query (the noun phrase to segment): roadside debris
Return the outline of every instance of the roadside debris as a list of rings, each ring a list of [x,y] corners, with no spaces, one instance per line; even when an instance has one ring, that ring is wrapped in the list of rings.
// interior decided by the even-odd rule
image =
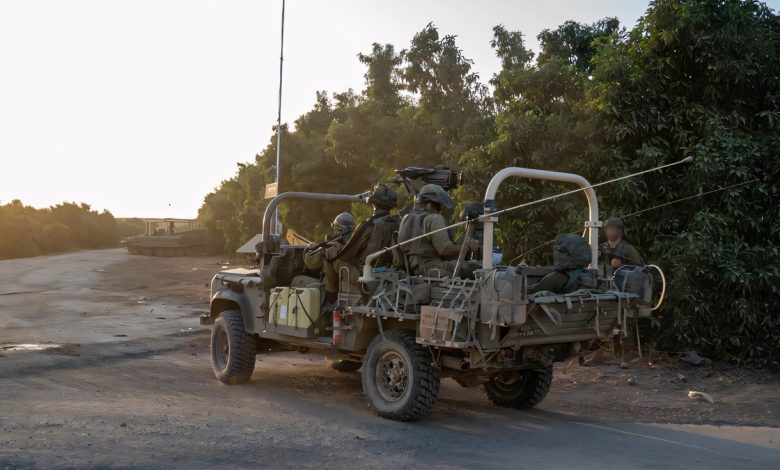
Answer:
[[[688,393],[688,398],[693,399],[697,399],[701,400],[706,401],[711,404],[714,404],[714,399],[708,394],[703,392],[690,390]]]
[[[680,373],[677,373],[677,377],[680,382],[687,382],[687,377],[684,375]]]
[[[701,356],[695,351],[686,351],[680,356],[680,360],[686,363],[696,366],[707,366],[711,364],[711,360],[707,358]]]
[[[35,343],[9,343],[7,344],[0,344],[0,351],[7,353],[21,352],[36,351],[43,351],[52,348],[56,348],[61,346],[59,344],[55,344],[47,343],[49,344]]]

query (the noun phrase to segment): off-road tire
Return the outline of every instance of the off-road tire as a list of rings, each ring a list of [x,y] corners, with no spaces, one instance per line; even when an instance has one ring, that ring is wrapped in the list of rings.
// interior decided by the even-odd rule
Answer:
[[[415,342],[415,333],[404,330],[386,330],[383,335],[378,335],[370,344],[363,362],[362,385],[370,407],[381,417],[401,421],[413,421],[418,419],[431,409],[437,400],[440,386],[440,369],[433,365],[430,351]]]
[[[528,369],[517,371],[519,377],[510,382],[506,380],[502,380],[501,376],[496,376],[483,385],[489,399],[497,406],[519,409],[530,409],[537,405],[545,398],[551,387],[553,372],[553,368],[551,366],[541,369]]]
[[[357,372],[361,368],[362,364],[361,362],[350,361],[344,360],[335,360],[330,363],[330,368],[338,372],[345,373],[352,373]]]
[[[256,337],[245,330],[240,310],[223,311],[212,327],[210,346],[212,368],[216,376],[221,382],[229,384],[248,383],[254,369],[256,359],[257,343]]]

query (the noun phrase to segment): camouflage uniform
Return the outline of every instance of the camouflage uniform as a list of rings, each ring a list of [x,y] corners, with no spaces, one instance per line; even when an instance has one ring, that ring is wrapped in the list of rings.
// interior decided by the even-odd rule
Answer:
[[[371,218],[359,224],[350,237],[342,251],[337,258],[357,266],[362,266],[368,255],[379,251],[393,244],[393,234],[398,230],[400,223],[399,217],[390,214],[391,210],[397,206],[397,192],[385,185],[381,184],[375,187],[366,201],[374,207],[374,213]],[[392,262],[392,256],[387,253],[374,260],[374,266],[390,266]]]
[[[333,294],[338,293],[338,271],[341,267],[334,261],[338,254],[351,234],[354,228],[354,219],[350,213],[341,213],[334,220],[331,226],[338,235],[334,239],[330,240],[316,248],[311,247],[304,252],[304,263],[308,269],[316,271],[322,269],[325,279],[325,287],[326,293]]]
[[[429,269],[439,269],[451,272],[455,268],[449,266],[449,262],[440,259],[439,253],[452,243],[446,231],[440,231],[410,244],[410,249],[408,250],[410,267],[414,274],[424,274]],[[411,237],[416,237],[433,230],[442,229],[447,225],[445,219],[438,213],[422,212],[409,214],[411,227]]]
[[[549,273],[543,277],[537,282],[528,286],[527,291],[528,296],[539,292],[544,292],[563,293],[564,288],[569,278],[567,273],[559,271],[554,271]]]
[[[337,255],[344,245],[342,238],[338,238],[330,241],[322,248],[308,249],[304,252],[304,263],[308,269],[315,271],[323,271],[325,278],[325,283],[326,291],[331,292],[338,292],[338,269],[341,267],[336,265],[333,260]]]
[[[448,207],[453,207],[452,201],[440,186],[430,184],[423,187],[420,192],[420,198],[416,207],[411,213],[406,216],[401,224],[401,232],[398,239],[412,239],[430,233],[422,238],[408,243],[404,250],[409,258],[409,267],[413,274],[434,277],[452,277],[455,273],[455,266],[458,260],[447,260],[443,258],[444,252],[454,245],[449,233],[445,228],[447,223],[439,212],[425,211],[422,207],[422,198],[426,197],[426,187],[430,193],[434,201]],[[457,274],[461,277],[467,277],[480,267],[480,263],[476,261],[464,261]]]
[[[602,244],[602,255],[600,264],[610,265],[613,258],[620,258],[622,263],[628,265],[642,266],[644,263],[637,249],[621,238],[615,247],[610,247],[608,243]]]
[[[608,241],[601,245],[601,254],[599,262],[600,268],[604,270],[603,274],[608,277],[613,274],[612,260],[616,258],[619,259],[622,265],[627,265],[642,266],[644,263],[638,251],[630,244],[623,239],[622,235],[625,229],[625,225],[621,218],[611,217],[605,222],[604,227],[612,226],[620,230],[621,236],[616,245],[612,248]]]
[[[400,222],[399,218],[390,214],[390,210],[397,206],[397,192],[382,184],[374,187],[366,201],[374,207],[374,213],[371,218],[358,225],[337,253],[326,253],[326,261],[330,261],[332,265],[330,269],[326,266],[326,288],[335,286],[337,290],[340,274],[344,269],[348,270],[349,278],[349,284],[357,290],[358,280],[367,256],[393,244],[393,235],[398,229]],[[374,266],[390,266],[392,262],[392,256],[389,252],[374,261]],[[331,277],[331,282],[327,282],[329,273]]]
[[[342,268],[349,268],[350,282],[354,275],[356,283],[358,275],[354,266],[336,258],[345,244],[339,243],[329,246],[323,250],[324,256],[323,270],[325,278],[325,288],[326,292],[335,293],[339,292],[339,278]]]

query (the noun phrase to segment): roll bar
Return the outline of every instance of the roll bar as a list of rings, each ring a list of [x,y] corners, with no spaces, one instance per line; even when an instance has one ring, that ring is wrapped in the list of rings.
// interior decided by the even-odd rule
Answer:
[[[366,203],[366,199],[369,193],[367,192],[355,195],[321,193],[299,192],[285,192],[278,195],[272,199],[266,208],[263,217],[263,223],[261,237],[261,241],[264,241],[267,234],[271,234],[271,221],[272,215],[277,206],[283,201],[289,199],[313,200],[347,202],[355,202]]]
[[[598,228],[601,224],[598,218],[599,214],[598,203],[595,192],[588,181],[583,177],[575,174],[515,167],[509,167],[503,169],[494,175],[489,184],[485,193],[484,209],[485,215],[479,219],[483,222],[483,269],[492,269],[493,234],[493,226],[497,219],[496,215],[491,217],[491,213],[496,212],[495,197],[499,186],[507,179],[511,177],[516,177],[572,183],[582,188],[587,198],[589,214],[585,225],[588,230],[588,239],[591,249],[591,268],[595,268],[598,264]]]
[[[483,223],[483,255],[482,266],[484,270],[493,268],[492,260],[493,240],[493,226],[497,219],[497,214],[514,208],[497,211],[495,204],[495,196],[500,185],[509,177],[519,177],[573,183],[579,186],[586,196],[589,210],[588,219],[585,224],[589,233],[588,239],[591,249],[591,267],[595,268],[598,264],[598,228],[602,225],[598,218],[598,202],[592,186],[584,177],[574,174],[515,167],[508,167],[495,174],[491,180],[485,193],[484,210],[484,215],[479,217],[478,221]],[[366,257],[363,267],[363,274],[360,279],[365,282],[373,279],[371,264],[378,256],[413,240],[411,239],[385,248]],[[436,231],[441,231],[465,223],[459,222]],[[421,238],[434,232],[430,232],[414,238]]]

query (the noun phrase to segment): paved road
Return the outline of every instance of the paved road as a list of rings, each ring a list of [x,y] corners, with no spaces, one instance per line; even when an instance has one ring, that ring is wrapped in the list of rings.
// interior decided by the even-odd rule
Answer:
[[[137,277],[125,271],[127,256],[115,249],[0,262],[0,346],[5,355],[0,359],[0,468],[57,467],[189,468],[209,466],[291,468],[567,468],[780,468],[780,431],[774,428],[642,424],[563,415],[544,403],[537,409],[526,413],[490,407],[478,390],[464,390],[449,380],[444,383],[440,401],[424,422],[400,423],[378,419],[365,407],[358,374],[336,374],[319,357],[294,354],[260,356],[251,384],[243,386],[223,386],[214,379],[208,364],[207,335],[198,329],[196,317],[203,303],[169,297],[146,298],[138,294]],[[149,259],[147,277],[172,261]],[[22,343],[31,345],[16,350],[10,346]]]

